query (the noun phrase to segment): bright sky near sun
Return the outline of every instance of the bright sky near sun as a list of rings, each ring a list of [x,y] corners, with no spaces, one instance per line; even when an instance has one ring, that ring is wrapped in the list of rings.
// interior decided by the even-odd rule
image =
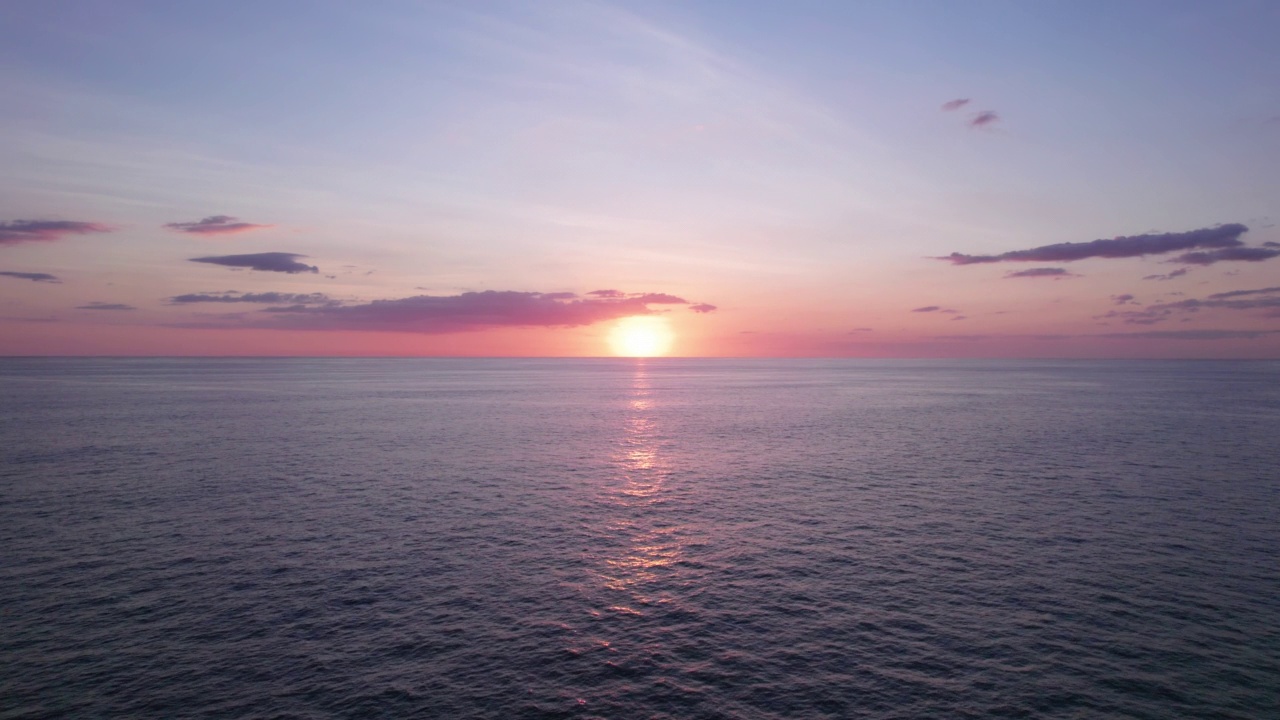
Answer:
[[[170,2],[45,0],[0,6],[0,354],[629,355],[755,356],[1280,357],[1280,3],[1272,2],[524,2]]]

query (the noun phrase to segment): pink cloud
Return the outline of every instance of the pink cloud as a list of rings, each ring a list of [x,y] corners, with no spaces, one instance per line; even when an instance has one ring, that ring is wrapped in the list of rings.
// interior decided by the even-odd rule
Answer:
[[[260,229],[274,227],[271,225],[240,222],[234,217],[223,215],[215,215],[193,222],[166,223],[164,227],[177,231],[191,234],[208,235],[235,234]]]
[[[0,223],[0,245],[9,245],[27,242],[47,242],[57,240],[67,235],[76,235],[111,232],[113,228],[102,223],[75,221],[32,221],[19,220]]]
[[[941,110],[946,111],[954,111],[959,109],[969,103],[971,99],[965,98],[960,99],[954,99],[946,102],[941,105]]]
[[[448,296],[423,295],[397,299],[375,301],[357,305],[298,305],[270,308],[270,319],[250,319],[248,327],[295,330],[412,332],[430,334],[461,332],[506,327],[570,327],[583,326],[630,316],[655,314],[661,311],[648,306],[667,304],[690,304],[682,298],[662,293],[618,294],[623,297],[564,298],[565,293],[549,293],[506,291],[484,291]],[[704,303],[690,307],[710,307]]]

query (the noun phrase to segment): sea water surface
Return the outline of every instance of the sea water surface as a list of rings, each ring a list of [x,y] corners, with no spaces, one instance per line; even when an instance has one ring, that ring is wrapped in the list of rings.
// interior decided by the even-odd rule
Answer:
[[[0,359],[0,717],[359,718],[1265,718],[1280,714],[1280,362],[1133,362],[568,360]]]

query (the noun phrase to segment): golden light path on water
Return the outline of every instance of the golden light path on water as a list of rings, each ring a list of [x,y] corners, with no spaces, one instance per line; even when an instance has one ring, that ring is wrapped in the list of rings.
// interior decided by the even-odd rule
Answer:
[[[621,470],[620,484],[614,486],[612,504],[620,510],[608,529],[613,535],[629,537],[626,553],[606,559],[601,579],[607,589],[627,594],[627,601],[608,607],[613,612],[641,615],[644,607],[667,602],[668,598],[653,595],[653,587],[660,571],[677,563],[682,555],[679,525],[665,523],[654,511],[664,503],[664,492],[673,469],[659,451],[660,431],[655,415],[650,376],[641,362],[636,370],[624,420],[625,433],[614,456],[615,465]]]

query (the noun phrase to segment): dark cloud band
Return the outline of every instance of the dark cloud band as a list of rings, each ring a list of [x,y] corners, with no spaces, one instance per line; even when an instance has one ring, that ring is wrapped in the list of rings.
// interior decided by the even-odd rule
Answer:
[[[0,271],[0,276],[9,277],[37,282],[59,283],[60,281],[56,276],[45,273],[36,273],[9,271]]]
[[[212,264],[236,268],[245,268],[258,271],[287,273],[291,274],[308,272],[317,273],[319,268],[298,262],[295,258],[303,258],[308,256],[295,253],[277,252],[217,256],[211,256],[189,259],[193,262]]]
[[[1179,233],[1167,233],[1127,236],[1076,243],[1061,243],[1008,252],[997,255],[972,255],[956,253],[940,258],[956,265],[965,265],[1004,262],[1069,262],[1092,258],[1127,258],[1201,248],[1235,248],[1243,245],[1239,237],[1249,230],[1245,225],[1237,223]]]
[[[34,221],[19,220],[15,221],[0,223],[0,245],[8,245],[29,242],[43,242],[54,241],[68,235],[78,235],[111,232],[113,228],[102,223],[75,221]]]

